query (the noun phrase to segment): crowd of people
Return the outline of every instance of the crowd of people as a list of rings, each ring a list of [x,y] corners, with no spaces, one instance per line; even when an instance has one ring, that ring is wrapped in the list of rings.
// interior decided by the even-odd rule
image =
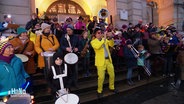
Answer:
[[[1,38],[0,49],[0,67],[2,73],[0,73],[0,92],[7,91],[13,88],[18,88],[28,80],[31,80],[32,74],[39,72],[44,70],[45,77],[54,94],[59,88],[59,81],[53,80],[53,76],[52,71],[49,71],[50,68],[46,67],[44,57],[44,52],[54,53],[52,65],[55,66],[58,74],[64,73],[63,63],[65,63],[64,56],[69,53],[75,53],[79,58],[82,63],[82,67],[84,71],[84,77],[88,78],[91,75],[90,64],[91,59],[93,59],[97,70],[98,79],[98,83],[97,93],[98,97],[102,97],[103,93],[103,84],[105,77],[106,69],[109,76],[109,89],[115,93],[119,91],[114,87],[115,75],[114,70],[125,69],[121,67],[126,67],[127,71],[127,84],[131,86],[135,84],[132,79],[133,70],[138,70],[138,81],[149,76],[145,71],[146,70],[152,73],[152,75],[158,75],[158,65],[161,65],[161,69],[163,77],[177,75],[177,80],[179,81],[184,80],[184,36],[178,32],[174,26],[170,25],[166,27],[156,27],[153,23],[145,24],[140,20],[137,24],[122,24],[122,28],[117,28],[111,23],[109,24],[105,23],[105,19],[100,18],[98,22],[97,16],[94,16],[92,21],[85,23],[83,21],[84,19],[81,15],[76,22],[70,17],[66,18],[64,23],[60,24],[57,18],[49,19],[50,18],[40,19],[34,12],[31,16],[31,20],[27,22],[25,27],[19,27],[16,29],[9,28],[7,24],[13,24],[10,16],[4,15],[4,22],[0,23],[0,28],[1,36],[9,37],[6,39]],[[68,64],[68,76],[64,80],[64,84],[66,88],[74,87],[78,88],[78,73],[78,63],[74,64]],[[23,64],[20,59],[13,54],[21,54],[25,55],[29,58],[28,62]]]

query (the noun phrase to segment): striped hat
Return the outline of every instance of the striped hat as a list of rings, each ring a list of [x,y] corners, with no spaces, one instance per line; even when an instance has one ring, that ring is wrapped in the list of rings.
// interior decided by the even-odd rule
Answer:
[[[7,49],[5,48],[11,45],[8,41],[10,39],[2,37],[1,36],[0,43],[0,54],[3,54],[5,49]]]

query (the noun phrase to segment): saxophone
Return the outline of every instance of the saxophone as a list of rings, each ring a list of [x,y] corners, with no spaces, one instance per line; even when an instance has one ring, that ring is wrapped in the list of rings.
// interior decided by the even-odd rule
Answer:
[[[87,40],[87,41],[83,49],[84,50],[82,50],[80,55],[82,56],[80,57],[85,57],[86,53],[89,51],[88,48],[88,44],[89,40]]]

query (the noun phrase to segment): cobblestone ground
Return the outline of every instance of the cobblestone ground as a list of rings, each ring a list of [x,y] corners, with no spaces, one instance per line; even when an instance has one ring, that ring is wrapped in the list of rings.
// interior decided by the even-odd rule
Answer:
[[[121,93],[117,95],[109,97],[107,100],[106,98],[104,102],[103,100],[103,104],[184,104],[184,82],[182,82],[180,89],[177,89],[169,83],[171,82],[167,80],[168,81],[158,83],[145,86],[142,88],[133,92],[125,93]]]

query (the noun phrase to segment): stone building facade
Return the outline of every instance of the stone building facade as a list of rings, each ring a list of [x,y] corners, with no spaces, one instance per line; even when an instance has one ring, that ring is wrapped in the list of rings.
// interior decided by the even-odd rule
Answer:
[[[3,21],[3,15],[6,14],[11,14],[15,23],[19,24],[22,26],[24,26],[26,22],[30,19],[30,14],[34,12],[36,12],[36,8],[38,8],[39,12],[39,14],[43,14],[43,12],[47,12],[49,7],[50,6],[55,2],[59,1],[63,1],[65,2],[70,1],[78,5],[84,10],[85,14],[91,18],[94,16],[98,16],[98,12],[101,8],[105,8],[109,11],[109,15],[107,19],[106,19],[108,23],[112,22],[116,27],[120,28],[123,24],[127,24],[130,22],[134,23],[132,24],[137,24],[139,20],[143,20],[143,23],[147,23],[152,22],[157,25],[161,26],[165,26],[170,24],[174,24],[179,30],[181,30],[181,26],[184,19],[184,1],[182,0],[0,0],[0,21]],[[62,16],[73,15],[73,14],[62,13],[57,15],[61,15]],[[149,3],[153,3],[157,5],[152,5]]]

